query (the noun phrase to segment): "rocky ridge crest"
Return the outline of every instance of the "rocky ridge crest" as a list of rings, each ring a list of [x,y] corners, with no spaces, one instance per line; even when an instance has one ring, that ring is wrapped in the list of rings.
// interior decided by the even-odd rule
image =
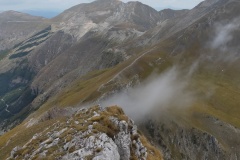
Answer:
[[[11,155],[7,160],[16,159],[22,159],[49,158],[66,160],[77,159],[89,159],[96,160],[100,159],[111,160],[116,160],[139,159],[145,160],[151,157],[157,157],[154,159],[161,159],[160,152],[152,147],[153,148],[148,147],[151,146],[139,132],[134,122],[125,115],[122,109],[116,106],[104,108],[97,106],[86,109],[82,109],[73,114],[72,116],[61,121],[59,121],[48,127],[43,131],[33,136],[31,140],[21,147],[17,146],[12,150]]]

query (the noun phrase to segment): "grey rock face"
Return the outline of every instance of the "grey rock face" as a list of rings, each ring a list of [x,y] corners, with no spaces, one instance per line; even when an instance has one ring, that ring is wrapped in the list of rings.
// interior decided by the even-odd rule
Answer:
[[[147,149],[140,140],[140,136],[137,132],[137,127],[134,125],[132,120],[126,121],[119,118],[106,110],[101,110],[101,107],[92,107],[92,108],[80,110],[76,112],[65,122],[57,122],[42,132],[34,135],[31,140],[21,147],[15,147],[12,151],[9,159],[14,158],[30,159],[39,158],[54,157],[58,159],[66,160],[85,159],[89,158],[95,160],[128,160],[132,157],[136,157],[138,159],[146,160],[147,156]],[[32,146],[41,139],[37,146]],[[102,122],[100,117],[104,117],[105,120]],[[110,125],[112,130],[108,130]],[[78,117],[86,117],[84,118],[76,118]],[[30,152],[22,152],[27,150]]]
[[[111,138],[110,138],[104,133],[100,133],[89,137],[89,138],[82,139],[79,137],[74,138],[68,145],[67,148],[71,147],[82,148],[73,152],[62,157],[63,160],[72,159],[86,158],[88,156],[93,156],[93,160],[104,159],[110,160],[114,159],[118,160],[120,159],[120,155],[119,155],[117,146],[116,145]],[[95,151],[96,150],[100,151],[97,154],[94,153]],[[91,133],[91,129],[87,132]],[[66,144],[65,147],[66,149]]]
[[[119,153],[121,156],[121,160],[129,159],[130,157],[130,147],[131,141],[130,134],[128,134],[128,124],[126,122],[122,121],[119,123],[120,131],[116,136],[115,138],[115,142],[119,148]]]
[[[225,147],[212,135],[203,131],[199,130],[196,128],[187,128],[181,125],[176,122],[165,123],[164,121],[161,122],[157,121],[148,121],[145,125],[148,133],[161,148],[164,154],[164,158],[168,160],[175,159],[182,159],[186,160],[191,159],[198,159],[202,160],[206,159],[213,160],[217,159],[228,160],[235,160],[239,153],[233,149],[236,147],[234,146],[231,151],[227,151]],[[237,133],[232,132],[232,136],[235,136],[240,133]],[[223,128],[227,124],[222,124]]]

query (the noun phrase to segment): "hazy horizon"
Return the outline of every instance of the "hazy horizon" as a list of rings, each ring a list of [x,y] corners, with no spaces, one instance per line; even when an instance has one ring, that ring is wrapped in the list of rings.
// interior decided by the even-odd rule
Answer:
[[[79,4],[84,3],[89,3],[95,1],[93,0],[70,0],[66,2],[63,2],[59,0],[46,0],[35,2],[28,0],[21,0],[20,2],[17,0],[12,0],[11,2],[7,2],[4,0],[0,0],[0,10],[1,12],[11,10],[27,13],[36,16],[40,16],[48,18],[51,18],[59,14],[65,10]],[[151,0],[151,2],[150,2],[146,0],[138,0],[138,1],[150,6],[155,9],[159,11],[164,9],[168,9],[168,8],[177,10],[184,9],[190,9],[197,5],[198,4],[204,0],[184,0],[180,2],[176,0],[168,1],[170,0]],[[125,3],[131,1],[129,0],[121,0]]]

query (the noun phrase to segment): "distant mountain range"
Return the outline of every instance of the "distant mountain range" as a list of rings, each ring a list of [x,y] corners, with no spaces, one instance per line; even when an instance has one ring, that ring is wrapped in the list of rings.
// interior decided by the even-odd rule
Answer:
[[[21,11],[17,11],[20,12],[25,13],[33,16],[37,16],[47,18],[52,18],[56,16],[62,12],[60,11],[54,11],[40,10],[23,10]],[[4,12],[6,11],[0,11],[0,13]]]

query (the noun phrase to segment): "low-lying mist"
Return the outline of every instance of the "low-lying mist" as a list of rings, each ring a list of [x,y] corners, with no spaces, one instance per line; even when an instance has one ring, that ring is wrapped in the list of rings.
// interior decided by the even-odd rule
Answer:
[[[125,90],[118,94],[114,95],[107,100],[100,103],[103,106],[107,106],[116,105],[121,106],[124,110],[126,114],[136,121],[140,120],[146,115],[154,110],[158,112],[158,113],[162,111],[168,107],[185,107],[189,106],[194,99],[194,94],[188,88],[188,84],[190,77],[188,72],[184,74],[175,67],[163,73],[159,76],[153,75],[145,81],[136,87]]]
[[[240,18],[235,18],[227,23],[227,24],[222,22],[220,23],[216,23],[214,26],[214,35],[210,41],[207,45],[210,48],[217,51],[217,54],[214,56],[215,60],[225,62],[230,63],[234,62],[240,58],[239,51],[240,48],[239,47],[238,39],[240,32],[239,27],[240,29]]]

